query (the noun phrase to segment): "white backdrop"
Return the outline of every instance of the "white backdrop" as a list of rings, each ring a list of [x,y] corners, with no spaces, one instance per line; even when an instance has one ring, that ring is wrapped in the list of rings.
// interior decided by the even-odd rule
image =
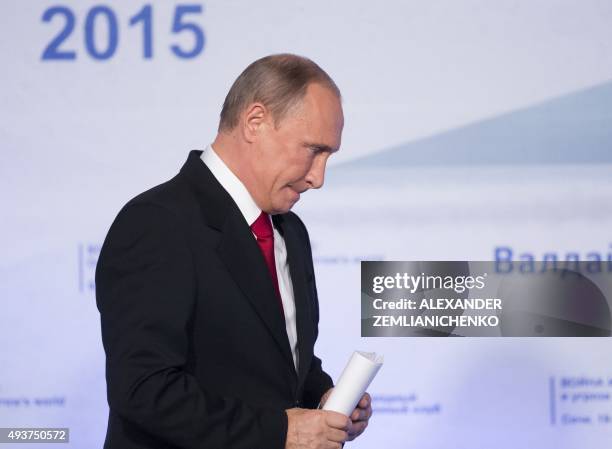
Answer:
[[[104,236],[118,210],[132,196],[175,175],[191,148],[203,148],[213,139],[223,98],[236,76],[252,61],[267,54],[287,51],[308,56],[329,72],[343,92],[346,122],[341,151],[332,158],[324,189],[306,194],[296,209],[309,227],[314,248],[321,309],[320,338],[316,349],[336,379],[354,348],[383,352],[386,362],[371,389],[376,413],[366,434],[349,446],[365,448],[515,448],[596,449],[608,447],[612,432],[612,345],[609,339],[472,339],[360,338],[360,259],[413,260],[491,260],[500,246],[536,258],[573,255],[608,258],[612,250],[612,6],[609,1],[440,1],[354,2],[209,1],[192,3],[117,1],[3,1],[0,5],[1,108],[0,123],[0,199],[3,207],[0,270],[0,427],[71,427],[71,448],[101,447],[106,427],[104,360],[93,288],[95,262]]]

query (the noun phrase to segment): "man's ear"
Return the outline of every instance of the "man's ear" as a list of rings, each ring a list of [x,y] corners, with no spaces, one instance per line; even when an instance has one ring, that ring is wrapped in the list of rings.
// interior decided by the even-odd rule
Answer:
[[[250,143],[256,141],[261,133],[269,114],[269,110],[261,103],[256,102],[251,104],[243,113],[242,130],[245,140]]]

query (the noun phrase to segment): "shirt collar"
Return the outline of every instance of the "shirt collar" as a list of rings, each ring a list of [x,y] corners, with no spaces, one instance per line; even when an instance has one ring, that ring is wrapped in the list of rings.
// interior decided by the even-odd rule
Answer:
[[[201,158],[217,180],[233,199],[244,217],[249,226],[252,225],[262,212],[255,202],[245,186],[240,180],[229,168],[214,150],[210,143],[203,152]]]

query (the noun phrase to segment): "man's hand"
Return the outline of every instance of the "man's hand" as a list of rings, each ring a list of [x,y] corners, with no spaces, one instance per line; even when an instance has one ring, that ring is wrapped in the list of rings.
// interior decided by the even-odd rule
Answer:
[[[351,425],[350,419],[344,415],[330,411],[303,409],[299,408],[285,410],[288,417],[288,426],[287,437],[285,445],[285,449],[339,449],[348,437],[348,431]]]
[[[350,415],[351,423],[348,430],[348,436],[347,441],[351,441],[358,437],[364,431],[368,424],[370,416],[372,416],[371,399],[370,395],[366,392],[362,397],[354,410]],[[333,390],[333,387],[325,392],[321,399],[320,404],[322,408]]]
[[[362,397],[353,412],[351,413],[350,418],[352,422],[348,432],[348,441],[351,441],[361,435],[368,425],[369,419],[372,416],[371,399],[370,395],[366,392]]]

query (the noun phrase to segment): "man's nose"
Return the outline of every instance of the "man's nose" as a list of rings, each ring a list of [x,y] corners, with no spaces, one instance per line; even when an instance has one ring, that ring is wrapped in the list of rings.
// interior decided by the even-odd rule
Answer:
[[[318,189],[323,186],[325,173],[326,163],[327,157],[320,157],[315,159],[311,168],[307,174],[305,179],[309,187],[309,188]]]

